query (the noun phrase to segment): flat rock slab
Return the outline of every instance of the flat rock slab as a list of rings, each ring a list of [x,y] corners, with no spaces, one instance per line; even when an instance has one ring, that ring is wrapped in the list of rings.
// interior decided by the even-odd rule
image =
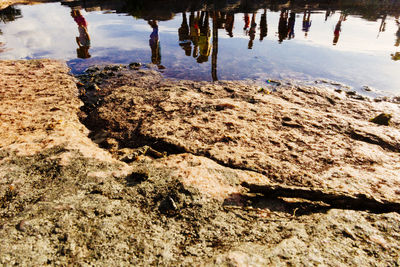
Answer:
[[[133,147],[147,144],[170,153],[188,153],[209,158],[221,165],[234,169],[246,170],[258,173],[260,184],[268,183],[309,188],[319,190],[328,190],[350,195],[362,194],[378,200],[393,202],[400,202],[400,114],[398,105],[385,102],[376,103],[367,99],[363,101],[353,99],[343,94],[330,91],[321,87],[286,85],[277,86],[277,91],[270,94],[260,91],[258,87],[241,82],[219,82],[213,83],[163,80],[157,72],[141,70],[124,73],[121,77],[102,83],[103,97],[102,102],[89,118],[95,124],[110,132],[112,137],[118,139],[122,147]],[[370,119],[383,112],[392,114],[391,126],[383,126],[372,123]]]
[[[78,97],[78,91],[74,77],[69,74],[69,69],[64,62],[53,60],[40,60],[24,61],[0,61],[0,137],[0,149],[14,152],[20,155],[33,155],[41,151],[62,145],[67,149],[71,150],[76,149],[88,157],[108,161],[113,161],[109,154],[101,149],[88,138],[89,131],[80,123],[78,115],[79,109],[83,104]],[[67,160],[68,152],[63,156]]]

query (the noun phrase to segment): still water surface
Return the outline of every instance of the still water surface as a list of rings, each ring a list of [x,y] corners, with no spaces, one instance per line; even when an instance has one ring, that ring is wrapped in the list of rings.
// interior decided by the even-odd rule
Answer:
[[[400,94],[400,21],[397,15],[378,14],[374,19],[367,20],[360,15],[347,14],[342,10],[324,10],[304,8],[284,9],[280,8],[275,11],[265,8],[236,13],[214,11],[204,12],[199,11],[178,13],[174,13],[167,19],[149,15],[144,18],[117,12],[113,10],[98,11],[76,7],[69,7],[60,3],[50,3],[31,6],[14,6],[2,12],[0,24],[0,59],[56,58],[66,60],[74,73],[82,72],[88,65],[103,63],[128,64],[132,62],[153,63],[160,68],[167,77],[201,80],[249,79],[262,81],[269,78],[276,79],[292,78],[306,80],[326,79],[348,84],[358,91],[362,91],[363,85],[387,92],[386,94]]]

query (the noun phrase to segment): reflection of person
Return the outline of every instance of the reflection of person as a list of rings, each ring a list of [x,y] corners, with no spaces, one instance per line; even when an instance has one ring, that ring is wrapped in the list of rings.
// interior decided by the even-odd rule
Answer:
[[[283,40],[286,39],[287,34],[288,30],[287,20],[288,16],[288,11],[286,10],[282,10],[281,12],[279,21],[278,26],[278,39],[279,43],[282,43]]]
[[[396,33],[396,40],[395,45],[397,48],[400,44],[400,22],[397,18],[396,21],[396,23],[398,27],[398,29]],[[396,61],[400,60],[400,52],[396,52],[393,54],[391,54],[391,59],[395,61]]]
[[[78,26],[79,36],[75,38],[78,45],[77,52],[77,57],[85,59],[86,58],[90,58],[91,56],[89,53],[89,49],[91,44],[90,41],[90,37],[87,29],[88,25],[87,22],[79,10],[71,10],[71,15],[74,19]]]
[[[341,30],[342,21],[346,20],[344,15],[341,15],[338,22],[337,23],[334,30],[334,34],[333,45],[336,45],[339,39],[340,34]]]
[[[251,22],[251,26],[249,32],[249,37],[250,37],[248,45],[248,49],[252,49],[253,45],[253,42],[255,38],[256,28],[257,25],[255,21],[256,13],[253,13],[252,16]]]
[[[307,9],[307,10],[304,11],[303,20],[302,30],[305,32],[305,37],[307,37],[309,30],[311,26],[312,21],[310,20],[311,12],[311,11]]]
[[[217,29],[224,29],[224,24],[226,19],[225,18],[225,12],[215,11],[213,13],[213,22],[215,19],[215,24]],[[214,27],[214,22],[213,25]]]
[[[156,20],[151,20],[147,22],[152,28],[153,30],[151,34],[150,35],[149,43],[151,50],[152,53],[151,58],[152,63],[157,65],[159,68],[163,68],[161,64],[161,57],[160,46],[158,30],[158,24]]]
[[[234,15],[233,13],[229,13],[226,15],[225,28],[225,29],[228,34],[228,36],[233,37],[233,31],[234,19]]]
[[[294,38],[295,34],[294,34],[295,18],[295,13],[293,12],[291,12],[290,15],[288,22],[288,39],[290,39]]]
[[[179,45],[185,50],[185,54],[188,56],[192,55],[191,54],[191,43],[189,35],[189,27],[187,21],[186,13],[184,11],[182,14],[183,18],[181,26],[178,30],[179,40]]]
[[[325,16],[325,20],[326,22],[328,18],[331,14],[331,10],[329,7],[326,11]]]
[[[396,23],[398,27],[398,29],[396,33],[396,37],[397,37],[396,39],[395,46],[399,46],[400,44],[400,21],[398,20],[396,20]]]
[[[209,22],[209,15],[208,11],[203,11],[201,12],[200,23],[200,29],[199,46],[199,50],[200,54],[197,60],[198,63],[202,63],[207,61],[211,51],[210,39],[211,39],[210,33]]]
[[[260,24],[260,41],[262,41],[267,35],[268,30],[267,27],[267,18],[266,9],[264,9],[264,13],[261,15]]]
[[[400,60],[400,52],[395,52],[397,53],[391,54],[391,59],[395,61],[396,61]]]
[[[387,14],[385,14],[382,18],[382,19],[379,29],[379,33],[382,32],[384,32],[386,28],[386,22]]]
[[[244,16],[244,20],[245,24],[243,29],[246,33],[247,35],[247,29],[249,28],[250,22],[250,18],[248,13],[245,13]]]
[[[195,57],[195,59],[198,55],[198,45],[200,33],[199,22],[199,15],[198,11],[196,17],[193,11],[192,13],[191,11],[189,19],[190,31],[190,38],[193,44],[193,57]]]

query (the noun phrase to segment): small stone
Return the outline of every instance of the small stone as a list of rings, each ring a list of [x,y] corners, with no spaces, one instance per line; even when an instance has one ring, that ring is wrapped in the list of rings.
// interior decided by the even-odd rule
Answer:
[[[293,120],[289,117],[285,116],[281,118],[283,119],[281,120],[288,122]]]
[[[104,70],[109,71],[118,71],[122,69],[123,68],[119,65],[109,65],[107,66],[106,67],[105,65]]]
[[[226,109],[234,109],[236,106],[229,103],[224,103],[216,105],[216,107],[215,107],[217,111],[220,111]]]
[[[357,95],[353,95],[349,96],[353,99],[360,100],[365,100],[367,99],[363,96],[359,95],[355,94]]]
[[[98,67],[94,66],[95,67],[90,67],[85,70],[86,73],[92,73],[96,72],[100,70]]]
[[[390,120],[392,117],[392,115],[390,114],[382,113],[377,116],[371,119],[370,118],[370,122],[372,122],[376,124],[381,125],[389,126],[390,122]]]
[[[356,91],[348,91],[347,90],[346,95],[351,96],[355,96],[357,94]]]
[[[335,105],[336,104],[335,100],[329,97],[326,97],[327,100],[330,104]]]
[[[369,92],[373,90],[368,86],[363,86],[362,88],[363,90]]]
[[[139,70],[138,69],[140,68],[142,64],[137,62],[133,62],[128,65],[129,69]]]
[[[28,229],[27,228],[25,220],[21,220],[16,226],[16,229],[22,232],[24,232]]]
[[[234,91],[234,90],[228,87],[224,87],[224,90],[228,92],[229,93],[233,93]]]
[[[87,90],[91,90],[94,91],[92,90],[99,91],[100,91],[100,89],[97,84],[94,83],[90,85],[87,87]]]
[[[161,213],[170,215],[174,214],[177,210],[178,209],[176,205],[174,200],[169,196],[162,200],[159,206],[159,210]]]

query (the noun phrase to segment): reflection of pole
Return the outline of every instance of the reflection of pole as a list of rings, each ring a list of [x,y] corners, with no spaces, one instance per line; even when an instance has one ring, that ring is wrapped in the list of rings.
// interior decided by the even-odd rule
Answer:
[[[212,72],[212,77],[213,81],[218,81],[217,72],[217,63],[218,45],[218,32],[217,23],[216,12],[214,12],[213,15],[213,39],[212,58],[212,69],[211,74]]]

